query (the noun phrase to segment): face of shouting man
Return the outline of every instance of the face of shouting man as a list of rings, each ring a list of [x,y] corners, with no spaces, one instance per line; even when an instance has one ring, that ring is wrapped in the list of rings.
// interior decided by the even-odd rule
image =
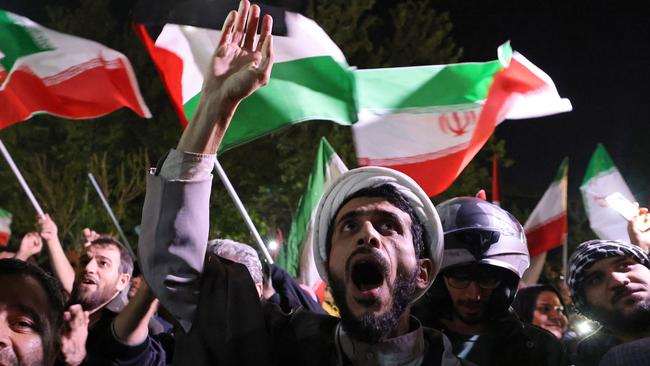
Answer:
[[[130,275],[124,272],[121,263],[121,256],[119,247],[111,244],[106,245],[92,245],[87,248],[86,254],[81,257],[75,278],[75,282],[72,294],[73,302],[81,304],[84,310],[91,311],[105,304],[111,300],[122,290],[129,284]]]
[[[429,259],[418,259],[414,243],[411,216],[382,197],[358,197],[350,200],[339,209],[331,227],[331,243],[328,267],[331,288],[336,302],[340,309],[344,329],[357,339],[370,343],[374,343],[382,339],[390,338],[407,332],[409,325],[409,307],[417,291],[427,287],[432,264]]]

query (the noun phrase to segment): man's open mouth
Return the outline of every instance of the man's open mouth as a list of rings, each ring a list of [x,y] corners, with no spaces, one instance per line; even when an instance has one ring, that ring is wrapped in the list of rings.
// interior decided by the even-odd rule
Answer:
[[[387,271],[387,267],[382,260],[374,256],[365,256],[357,260],[352,264],[351,273],[351,280],[361,292],[374,289],[382,285],[386,277]]]
[[[89,285],[97,285],[97,280],[93,278],[88,276],[84,276],[81,281],[82,284]]]

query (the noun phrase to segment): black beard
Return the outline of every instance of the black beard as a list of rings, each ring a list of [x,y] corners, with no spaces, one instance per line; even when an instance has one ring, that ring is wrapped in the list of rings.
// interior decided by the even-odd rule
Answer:
[[[80,304],[85,311],[90,311],[94,310],[114,297],[115,292],[111,293],[105,293],[104,289],[99,289],[91,293],[79,293],[79,286],[74,286],[71,294],[70,301],[71,304]]]
[[[650,329],[650,298],[641,301],[636,308],[629,314],[624,314],[621,310],[611,311],[604,311],[594,310],[593,313],[595,319],[605,327],[610,329],[616,333],[629,334],[640,334]]]
[[[487,320],[486,315],[488,312],[488,306],[486,303],[482,303],[481,305],[480,303],[482,310],[480,316],[479,316],[472,318],[465,317],[456,310],[456,306],[453,306],[452,309],[454,317],[458,318],[459,319],[464,323],[468,325],[476,325],[482,323]]]
[[[345,282],[330,274],[331,282],[330,284],[332,295],[340,311],[341,321],[343,329],[354,339],[370,344],[374,344],[387,338],[396,328],[400,318],[413,299],[416,291],[416,287],[415,280],[418,273],[418,268],[411,274],[398,274],[391,292],[392,302],[391,308],[384,314],[379,316],[375,316],[370,314],[365,314],[359,319],[355,318],[348,306],[346,300]]]

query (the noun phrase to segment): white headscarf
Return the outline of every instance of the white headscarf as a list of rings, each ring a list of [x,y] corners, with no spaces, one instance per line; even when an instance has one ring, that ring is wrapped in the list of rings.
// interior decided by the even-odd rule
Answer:
[[[433,269],[427,288],[420,292],[416,298],[422,295],[431,285],[440,267],[443,253],[443,232],[440,220],[436,211],[428,196],[416,182],[408,176],[392,169],[380,167],[363,167],[348,171],[342,175],[327,188],[320,201],[315,214],[313,241],[314,260],[319,274],[324,281],[328,283],[327,270],[327,260],[329,256],[326,245],[328,229],[331,222],[343,202],[350,196],[363,189],[376,187],[385,184],[389,184],[395,187],[406,199],[425,229],[427,236],[423,238],[425,243],[425,257],[432,261]]]

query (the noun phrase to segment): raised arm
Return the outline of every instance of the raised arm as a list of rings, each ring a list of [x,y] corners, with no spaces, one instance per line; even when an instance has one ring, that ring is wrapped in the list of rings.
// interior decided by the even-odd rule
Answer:
[[[50,255],[50,261],[53,272],[62,285],[63,289],[69,294],[71,293],[74,282],[75,272],[72,266],[66,256],[58,236],[58,229],[56,224],[46,212],[44,215],[38,217],[37,223],[39,228],[41,238],[44,240]]]
[[[257,45],[253,44],[260,17],[260,8],[255,5],[251,6],[247,0],[242,0],[238,11],[231,11],[225,20],[218,46],[213,55],[210,69],[205,73],[200,104],[191,122],[185,130],[177,146],[179,151],[207,154],[215,154],[239,103],[244,99],[269,81],[273,59],[271,30],[272,26],[272,18],[266,14],[262,22],[260,38]]]
[[[214,160],[216,152],[240,101],[269,81],[273,58],[271,33],[272,21],[270,15],[263,18],[258,45],[254,42],[261,9],[245,0],[241,2],[238,11],[232,11],[225,20],[221,37],[205,76],[200,103],[194,116],[182,135],[176,150],[171,151],[159,171],[148,177],[139,244],[140,266],[153,293],[177,320],[186,331],[190,329],[198,299],[198,291],[208,239],[209,223],[209,201]]]

